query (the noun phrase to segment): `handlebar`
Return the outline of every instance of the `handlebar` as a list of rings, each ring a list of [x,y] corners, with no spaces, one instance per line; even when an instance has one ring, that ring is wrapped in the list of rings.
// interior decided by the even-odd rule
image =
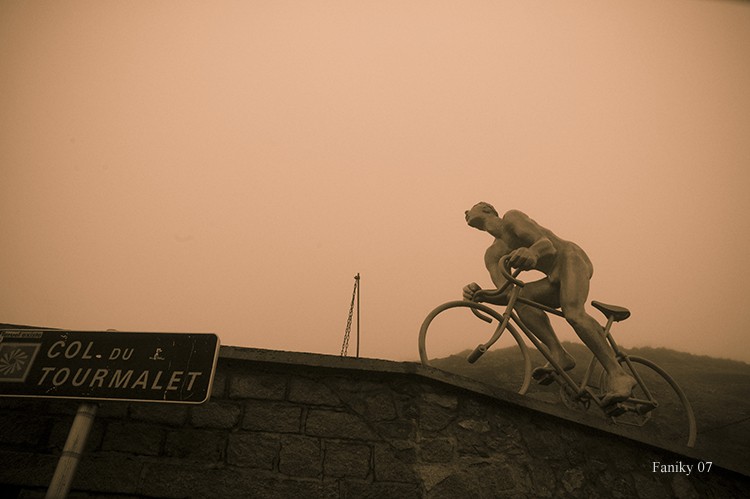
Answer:
[[[501,271],[503,275],[507,280],[515,285],[520,287],[524,287],[525,283],[522,281],[516,278],[522,271],[522,269],[516,269],[511,275],[510,259],[510,255],[505,255],[501,260],[502,264],[501,267]],[[507,284],[502,287],[506,289]]]
[[[510,260],[510,255],[508,254],[501,258],[500,263],[501,261],[500,269],[503,276],[507,282],[497,290],[484,290],[484,294],[488,297],[492,298],[497,297],[504,293],[510,285],[514,285],[520,288],[525,286],[526,283],[516,278],[522,271],[522,269],[517,269],[511,273]],[[472,308],[472,311],[476,317],[488,323],[492,322],[491,318]]]

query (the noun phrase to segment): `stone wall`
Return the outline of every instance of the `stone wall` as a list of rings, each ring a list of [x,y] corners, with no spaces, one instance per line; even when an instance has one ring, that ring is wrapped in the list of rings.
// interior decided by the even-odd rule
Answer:
[[[715,463],[709,473],[653,473],[653,462],[695,464],[702,459],[679,448],[664,449],[637,440],[637,434],[615,433],[600,419],[569,420],[558,408],[414,364],[294,353],[223,347],[210,401],[200,406],[153,404],[101,403],[70,497],[232,498],[237,497],[371,498],[542,497],[750,497],[750,478]],[[77,407],[74,401],[0,398],[0,497],[43,498]]]

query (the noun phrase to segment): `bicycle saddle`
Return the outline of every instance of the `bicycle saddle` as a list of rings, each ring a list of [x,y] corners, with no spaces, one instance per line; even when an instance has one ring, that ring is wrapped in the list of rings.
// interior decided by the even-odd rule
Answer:
[[[615,322],[618,322],[627,319],[632,313],[626,308],[618,306],[606,304],[595,300],[591,302],[591,305],[599,310],[608,318],[612,317]]]

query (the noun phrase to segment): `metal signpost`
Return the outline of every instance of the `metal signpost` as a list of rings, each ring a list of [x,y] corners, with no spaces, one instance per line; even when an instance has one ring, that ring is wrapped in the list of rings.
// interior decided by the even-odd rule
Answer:
[[[66,498],[69,491],[96,413],[98,400],[199,404],[208,400],[218,357],[220,343],[216,334],[105,332],[19,329],[0,331],[0,396],[44,398],[62,398],[83,400],[80,404],[46,497],[50,499]]]

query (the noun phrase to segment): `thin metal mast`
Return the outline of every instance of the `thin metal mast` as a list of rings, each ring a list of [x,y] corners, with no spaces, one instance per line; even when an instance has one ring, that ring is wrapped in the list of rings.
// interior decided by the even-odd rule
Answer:
[[[355,303],[355,297],[356,299],[357,329],[357,358],[359,358],[360,332],[360,314],[359,310],[360,306],[359,290],[360,280],[359,272],[355,277],[355,282],[349,311],[345,331],[341,352],[341,356],[346,356],[347,354]]]
[[[360,275],[358,272],[355,278],[355,285],[357,292],[356,294],[357,298],[357,341],[356,358],[359,358],[360,354],[360,296],[361,290],[360,279]]]

